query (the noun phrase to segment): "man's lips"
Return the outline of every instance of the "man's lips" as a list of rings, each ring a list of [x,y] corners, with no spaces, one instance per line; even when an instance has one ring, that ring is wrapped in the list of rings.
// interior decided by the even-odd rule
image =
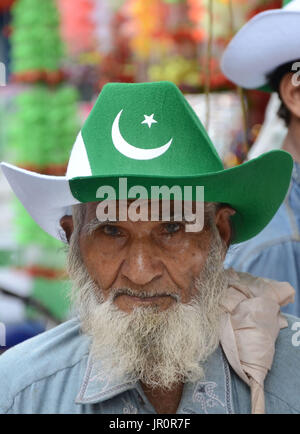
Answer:
[[[158,295],[146,297],[142,297],[127,295],[127,296],[131,298],[132,301],[143,302],[150,302],[155,301],[162,298],[171,297],[168,295]],[[126,295],[125,293],[124,295]]]
[[[125,293],[116,294],[115,299],[122,296],[124,297],[128,297],[131,301],[136,302],[142,303],[159,301],[160,299],[167,298],[171,298],[177,301],[177,297],[175,295],[171,294],[159,294],[148,296],[143,296],[133,295]]]

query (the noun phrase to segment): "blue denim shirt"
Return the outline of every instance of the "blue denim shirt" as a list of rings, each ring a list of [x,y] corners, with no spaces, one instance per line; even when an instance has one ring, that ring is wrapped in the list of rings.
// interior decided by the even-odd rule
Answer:
[[[231,247],[228,252],[225,262],[225,268],[233,268],[238,271],[247,272],[256,276],[261,277],[268,278],[279,281],[286,281],[290,283],[296,291],[295,302],[282,308],[282,311],[296,316],[300,316],[300,164],[294,163],[294,165],[290,187],[284,202],[269,224],[255,237],[247,241]]]
[[[74,319],[20,344],[0,356],[0,413],[13,414],[67,413],[112,414],[155,414],[155,410],[146,397],[140,384],[124,380],[117,382],[109,381],[101,372],[101,364],[93,364],[89,355],[90,339],[80,332],[80,324]],[[201,381],[185,384],[180,404],[176,414],[243,413],[251,413],[251,408],[249,388],[234,372],[229,365],[220,347],[205,362],[205,378]],[[288,317],[289,327],[280,331],[276,344],[276,352],[272,368],[265,381],[266,413],[300,413],[300,348],[292,345],[292,336],[295,332],[291,330],[293,324],[300,319]]]

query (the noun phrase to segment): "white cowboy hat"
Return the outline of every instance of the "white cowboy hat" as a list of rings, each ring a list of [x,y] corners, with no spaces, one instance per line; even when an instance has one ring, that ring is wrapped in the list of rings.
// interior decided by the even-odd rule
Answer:
[[[286,0],[283,4],[283,8],[270,10],[258,14],[243,26],[233,38],[226,48],[221,61],[221,68],[224,74],[233,82],[240,86],[248,89],[261,87],[267,85],[267,75],[281,65],[296,60],[300,58],[300,0]]]

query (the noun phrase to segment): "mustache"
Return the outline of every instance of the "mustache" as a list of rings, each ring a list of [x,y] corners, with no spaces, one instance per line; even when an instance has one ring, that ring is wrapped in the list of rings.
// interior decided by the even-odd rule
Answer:
[[[110,297],[109,297],[111,301],[115,301],[116,298],[122,295],[126,295],[136,297],[138,297],[142,299],[145,298],[150,298],[159,296],[160,297],[166,297],[168,296],[173,298],[176,302],[180,302],[181,298],[179,294],[171,291],[163,291],[165,292],[157,291],[148,291],[132,290],[134,289],[127,287],[129,288],[116,288],[111,290]]]

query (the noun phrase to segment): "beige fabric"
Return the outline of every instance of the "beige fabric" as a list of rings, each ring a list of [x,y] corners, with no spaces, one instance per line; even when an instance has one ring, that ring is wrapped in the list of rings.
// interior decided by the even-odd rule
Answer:
[[[275,349],[275,343],[280,330],[288,325],[286,320],[280,312],[280,307],[294,301],[294,289],[287,282],[278,282],[268,279],[258,278],[246,273],[236,272],[232,269],[228,270],[229,284],[222,305],[224,312],[221,323],[221,332],[220,341],[229,363],[239,377],[249,385],[251,393],[252,414],[265,413],[264,390],[264,380],[272,365]]]

